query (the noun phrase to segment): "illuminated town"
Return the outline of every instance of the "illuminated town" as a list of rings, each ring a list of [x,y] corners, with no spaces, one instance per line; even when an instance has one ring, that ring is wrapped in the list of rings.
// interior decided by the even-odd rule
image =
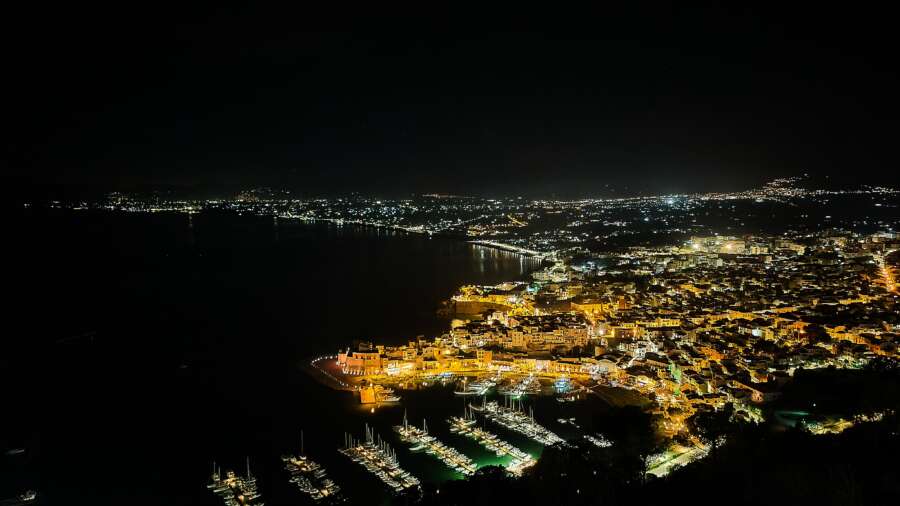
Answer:
[[[574,200],[529,200],[521,198],[497,199],[434,194],[420,195],[406,199],[377,199],[358,195],[345,198],[295,198],[288,191],[263,188],[244,191],[229,199],[184,200],[162,193],[132,195],[112,192],[104,201],[54,202],[54,206],[82,210],[99,210],[149,213],[172,212],[194,214],[204,211],[223,211],[249,215],[269,216],[283,220],[323,221],[344,225],[365,225],[404,232],[460,237],[473,242],[535,257],[549,258],[555,253],[579,248],[591,251],[602,251],[616,245],[665,244],[675,238],[711,235],[746,235],[783,225],[778,234],[801,235],[829,230],[896,231],[897,189],[865,186],[853,189],[817,189],[808,176],[774,180],[757,189],[730,193],[708,193]]]
[[[111,195],[104,203],[73,205],[80,210],[195,213],[214,211],[272,217],[285,223],[319,221],[339,226],[363,226],[469,241],[479,252],[500,251],[539,263],[528,279],[458,287],[437,311],[451,323],[441,335],[418,336],[399,346],[362,339],[311,361],[309,371],[328,387],[352,392],[370,412],[404,404],[406,392],[437,384],[452,385],[454,395],[465,402],[462,415],[449,418],[450,431],[510,459],[504,467],[511,476],[521,476],[539,460],[488,430],[491,426],[512,432],[543,446],[579,446],[546,426],[550,423],[578,430],[583,440],[600,449],[614,445],[604,434],[583,429],[573,419],[548,420],[532,406],[536,397],[554,397],[561,403],[579,403],[593,397],[615,405],[637,405],[651,416],[654,432],[663,442],[646,461],[648,475],[659,476],[703,458],[719,443],[700,431],[694,421],[703,414],[727,411],[733,422],[757,424],[764,420],[764,407],[778,398],[797,370],[864,368],[875,359],[897,360],[900,341],[897,276],[900,241],[897,190],[870,187],[849,191],[803,189],[803,178],[787,178],[746,192],[572,201],[470,198],[430,194],[407,200],[380,200],[363,198],[295,200],[268,189],[248,191],[228,200],[178,201]],[[400,469],[403,457],[368,426],[364,443],[348,435],[342,452],[367,468],[396,493],[408,494],[420,487],[416,469]],[[460,476],[471,476],[480,466],[472,459],[429,433],[426,420],[412,425],[405,417],[394,426],[400,444],[429,455]],[[858,413],[851,419],[834,417],[801,422],[812,434],[834,434],[893,413],[881,409]],[[299,485],[317,500],[328,497],[333,483],[326,486]]]
[[[449,301],[455,324],[446,334],[395,347],[366,343],[315,365],[359,391],[362,403],[379,403],[378,388],[401,388],[424,381],[456,378],[461,384],[460,396],[486,393],[480,383],[494,378],[498,389],[516,399],[530,394],[551,393],[563,400],[575,400],[575,391],[590,395],[601,385],[634,391],[650,401],[660,432],[673,440],[694,442],[694,447],[673,446],[671,452],[704,455],[706,445],[692,434],[685,422],[699,411],[716,410],[732,403],[738,416],[752,422],[759,417],[758,405],[774,399],[797,368],[860,368],[875,356],[898,358],[897,286],[884,261],[900,247],[898,234],[884,233],[869,235],[824,233],[800,238],[742,236],[693,237],[684,244],[654,248],[636,248],[604,258],[607,268],[589,263],[571,264],[561,260],[533,274],[534,281],[463,287]],[[562,379],[572,382],[572,392],[560,393],[553,387]],[[533,390],[517,388],[525,379],[541,384]],[[847,421],[831,421],[830,427],[845,428]],[[555,438],[538,440],[547,445],[560,440]]]
[[[10,277],[0,369],[5,411],[0,436],[0,506],[61,505],[636,506],[900,505],[900,117],[896,19],[886,3],[778,3],[596,2],[498,6],[496,19],[485,2],[476,9],[422,2],[415,9],[319,2],[180,3],[175,10],[118,1],[113,9],[80,3],[11,2],[6,10],[7,130],[2,151],[12,218],[6,242]]]

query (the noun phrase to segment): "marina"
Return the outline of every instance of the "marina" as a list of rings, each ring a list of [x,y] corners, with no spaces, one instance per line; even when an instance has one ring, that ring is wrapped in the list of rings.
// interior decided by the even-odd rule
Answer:
[[[338,451],[365,468],[371,473],[377,477],[392,491],[399,494],[420,487],[420,481],[408,472],[400,468],[396,453],[391,447],[378,436],[366,424],[365,431],[365,443],[358,441],[349,434],[345,434],[345,447]]]
[[[454,394],[464,396],[475,395],[482,396],[487,394],[490,389],[496,386],[500,379],[499,372],[497,375],[477,380],[469,383],[465,377],[463,379],[460,383],[460,389],[455,391]]]
[[[316,502],[322,502],[330,504],[344,503],[345,499],[340,493],[341,489],[335,482],[328,477],[325,469],[319,464],[306,457],[303,447],[303,438],[301,432],[301,450],[299,455],[282,456],[282,461],[285,469],[290,476],[289,481],[296,486],[302,492]]]
[[[534,375],[530,374],[519,381],[513,383],[499,390],[501,394],[517,398],[525,395],[532,394],[532,395],[540,393],[542,388],[539,380]]]
[[[403,423],[395,427],[395,431],[400,435],[401,440],[412,445],[411,451],[424,451],[440,460],[448,467],[466,476],[473,475],[478,466],[471,459],[454,448],[450,447],[428,434],[426,422],[424,420],[422,429],[409,425],[405,413]]]
[[[226,506],[265,506],[262,497],[258,490],[256,478],[250,473],[250,467],[249,458],[247,458],[247,473],[245,477],[238,476],[231,470],[227,470],[223,479],[220,469],[213,462],[213,470],[210,483],[206,487],[221,498]]]
[[[585,439],[594,445],[599,448],[607,448],[612,446],[612,442],[611,442],[606,438],[602,435],[593,435],[585,434],[583,439]]]
[[[448,420],[451,432],[470,438],[489,450],[494,452],[496,456],[500,457],[510,455],[513,460],[505,466],[508,471],[517,475],[521,474],[524,469],[533,465],[536,461],[531,455],[519,449],[490,432],[478,427],[474,414],[468,408],[462,417],[454,416]]]
[[[529,414],[525,414],[521,409],[521,402],[517,403],[519,407],[515,409],[516,403],[511,399],[505,399],[509,406],[501,406],[495,401],[487,402],[483,401],[482,406],[470,405],[472,409],[481,413],[490,421],[506,428],[524,435],[541,444],[548,446],[565,442],[562,438],[534,421],[533,408]]]

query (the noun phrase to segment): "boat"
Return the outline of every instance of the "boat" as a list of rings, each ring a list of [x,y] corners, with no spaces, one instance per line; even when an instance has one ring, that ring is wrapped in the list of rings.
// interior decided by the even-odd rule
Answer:
[[[612,446],[612,442],[611,442],[601,434],[591,435],[585,434],[584,438],[596,446],[600,448],[607,448]]]
[[[502,440],[496,435],[476,426],[477,422],[472,408],[466,408],[462,417],[457,416],[451,417],[448,421],[452,427],[457,429],[457,433],[474,440],[489,450],[494,452],[497,457],[512,456],[512,460],[507,466],[507,470],[515,474],[520,474],[523,470],[536,462],[531,455]]]
[[[400,402],[401,398],[400,396],[396,395],[393,389],[379,385],[375,385],[373,389],[376,402],[393,403]]]
[[[326,470],[319,464],[307,458],[305,453],[303,432],[301,430],[301,445],[300,454],[294,455],[282,456],[283,466],[290,476],[289,482],[297,486],[299,490],[311,498],[315,502],[320,502],[330,504],[337,504],[345,502],[346,498],[341,494],[341,488],[332,480],[328,478]]]
[[[412,445],[413,451],[420,451],[424,448],[426,453],[433,456],[442,462],[448,467],[466,476],[473,475],[478,466],[472,459],[453,448],[448,446],[428,433],[427,422],[423,419],[423,427],[420,429],[414,426],[410,426],[405,411],[404,413],[403,424],[393,427],[402,440]]]
[[[497,385],[500,380],[500,375],[498,375],[477,380],[469,383],[464,378],[463,383],[465,388],[453,392],[457,395],[467,396],[472,395],[486,395],[489,390]]]
[[[562,376],[554,382],[554,387],[557,393],[565,394],[572,390],[572,383],[570,379],[566,376]]]
[[[499,391],[503,394],[514,397],[519,397],[524,395],[540,393],[541,387],[540,382],[533,374],[529,374],[520,381],[506,386]]]
[[[349,434],[345,434],[345,446],[338,451],[361,465],[378,478],[391,490],[398,494],[413,490],[420,490],[420,481],[408,472],[400,468],[396,452],[366,425],[365,430],[365,443],[359,441]]]
[[[251,474],[249,456],[246,463],[247,467],[247,472],[246,476],[240,477],[230,470],[226,471],[224,479],[222,476],[221,471],[214,462],[210,483],[207,484],[207,488],[222,499],[226,506],[264,506],[261,493],[258,490],[256,478]]]
[[[506,398],[505,402],[509,405],[501,407],[496,401],[487,402],[484,399],[481,408],[470,404],[470,408],[479,411],[489,420],[494,423],[524,435],[541,444],[548,446],[560,443],[565,444],[565,440],[546,428],[535,422],[533,408],[530,415],[523,413],[521,399],[516,404],[515,399]]]
[[[37,496],[37,492],[33,490],[26,490],[26,491],[18,495],[17,498],[20,502],[31,502],[36,500]]]

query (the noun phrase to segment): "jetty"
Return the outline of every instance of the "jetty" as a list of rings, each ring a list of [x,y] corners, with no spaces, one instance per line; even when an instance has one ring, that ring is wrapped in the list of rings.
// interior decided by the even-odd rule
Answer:
[[[285,469],[290,476],[289,482],[298,487],[300,491],[309,497],[315,502],[319,503],[336,504],[344,502],[346,498],[340,494],[341,489],[335,482],[328,477],[325,468],[305,456],[302,430],[301,432],[301,449],[298,455],[282,456],[282,461]]]
[[[505,398],[506,406],[501,406],[495,401],[487,402],[483,399],[482,405],[478,406],[470,404],[470,408],[480,413],[492,422],[515,432],[522,434],[543,445],[548,446],[560,443],[565,443],[564,439],[534,421],[534,413],[532,408],[529,415],[522,411],[521,401],[517,402],[513,399]]]
[[[463,396],[474,395],[483,396],[500,381],[500,374],[498,373],[497,375],[477,380],[470,383],[468,381],[464,376],[459,385],[460,388],[454,391],[454,394]]]
[[[477,427],[477,421],[471,408],[465,408],[463,417],[453,416],[448,420],[451,432],[456,433],[474,440],[487,449],[494,452],[499,457],[510,455],[513,460],[505,466],[508,471],[519,476],[525,468],[535,464],[536,460],[532,456],[500,438],[496,435],[482,428]]]
[[[403,424],[395,426],[395,430],[403,441],[412,445],[411,451],[424,451],[440,460],[448,467],[466,476],[473,475],[478,466],[470,458],[453,448],[448,446],[429,434],[427,428],[427,424],[424,419],[422,429],[408,424],[405,412],[404,414]]]
[[[399,494],[420,487],[420,481],[408,472],[402,469],[399,465],[396,452],[366,425],[365,430],[365,441],[361,442],[349,434],[345,434],[345,446],[338,451],[365,468],[371,473],[377,477],[392,491]]]
[[[221,498],[226,506],[239,506],[244,505],[251,506],[265,506],[261,495],[258,490],[256,479],[250,472],[249,456],[246,462],[247,475],[242,477],[235,474],[234,471],[228,470],[223,477],[221,473],[221,469],[214,463],[210,483],[206,485],[208,489]]]
[[[519,397],[530,394],[538,394],[541,390],[541,386],[540,382],[532,373],[518,381],[500,389],[501,394],[514,397]]]

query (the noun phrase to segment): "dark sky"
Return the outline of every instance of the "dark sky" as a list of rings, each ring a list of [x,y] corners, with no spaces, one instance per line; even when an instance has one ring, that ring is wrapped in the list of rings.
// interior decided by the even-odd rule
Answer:
[[[626,13],[610,10],[490,14],[479,11],[392,14],[351,11],[328,16],[302,9],[280,13],[259,8],[163,11],[125,7],[57,10],[43,4],[6,16],[6,81],[12,83],[6,123],[14,128],[3,153],[11,174],[26,184],[75,184],[115,189],[149,185],[181,185],[191,187],[283,186],[308,194],[358,191],[381,194],[440,191],[461,193],[591,195],[609,185],[659,191],[743,188],[774,176],[808,173],[840,180],[897,184],[898,81],[892,13],[875,11],[772,10],[689,10],[678,7],[643,7]]]

